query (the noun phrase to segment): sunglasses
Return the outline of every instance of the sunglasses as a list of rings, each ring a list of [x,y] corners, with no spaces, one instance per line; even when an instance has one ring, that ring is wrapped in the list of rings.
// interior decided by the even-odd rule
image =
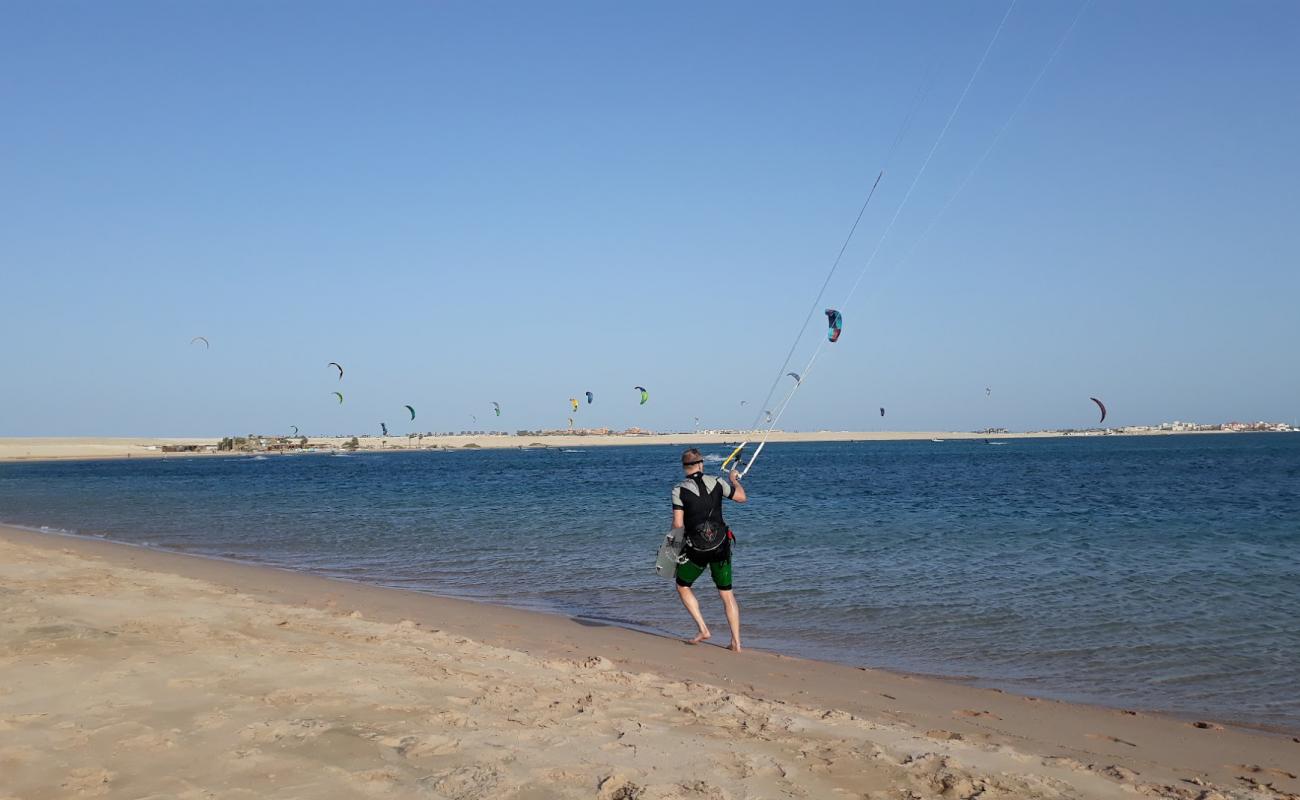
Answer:
[[[684,462],[681,464],[685,467],[693,466],[702,464],[704,460],[693,460],[695,461]]]

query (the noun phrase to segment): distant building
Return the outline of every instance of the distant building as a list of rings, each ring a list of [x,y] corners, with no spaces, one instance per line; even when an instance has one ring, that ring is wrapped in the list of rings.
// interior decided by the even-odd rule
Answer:
[[[149,449],[159,449],[165,453],[185,453],[216,452],[218,448],[216,444],[207,445],[197,444],[167,444],[157,448],[150,447]]]

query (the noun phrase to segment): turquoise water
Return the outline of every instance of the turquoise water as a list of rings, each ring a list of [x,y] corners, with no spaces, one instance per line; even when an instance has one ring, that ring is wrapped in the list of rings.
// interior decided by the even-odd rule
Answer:
[[[749,646],[856,664],[967,678],[977,683],[1052,697],[1300,729],[1300,434],[1243,435],[1017,440],[996,447],[977,442],[873,442],[769,446],[747,483],[752,502],[726,511],[737,536],[736,581]],[[651,574],[654,553],[669,521],[668,491],[679,473],[676,447],[477,451],[0,464],[0,520],[287,567],[422,591],[494,601],[684,635],[691,628],[670,583]],[[701,585],[706,613],[725,640],[719,604],[706,576]],[[718,458],[726,448],[704,447]]]

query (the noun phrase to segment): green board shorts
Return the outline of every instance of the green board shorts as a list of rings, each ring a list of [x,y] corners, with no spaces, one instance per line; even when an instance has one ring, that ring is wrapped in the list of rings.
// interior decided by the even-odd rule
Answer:
[[[677,586],[689,587],[698,579],[705,569],[709,569],[713,582],[719,591],[730,591],[732,587],[732,568],[730,546],[722,557],[710,561],[705,565],[689,559],[678,565],[675,577]]]

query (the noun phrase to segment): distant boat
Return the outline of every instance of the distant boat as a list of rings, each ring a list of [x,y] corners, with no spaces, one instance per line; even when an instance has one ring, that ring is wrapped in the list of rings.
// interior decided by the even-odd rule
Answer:
[[[929,441],[936,443],[942,443],[946,441],[944,439],[934,438],[933,438]]]

